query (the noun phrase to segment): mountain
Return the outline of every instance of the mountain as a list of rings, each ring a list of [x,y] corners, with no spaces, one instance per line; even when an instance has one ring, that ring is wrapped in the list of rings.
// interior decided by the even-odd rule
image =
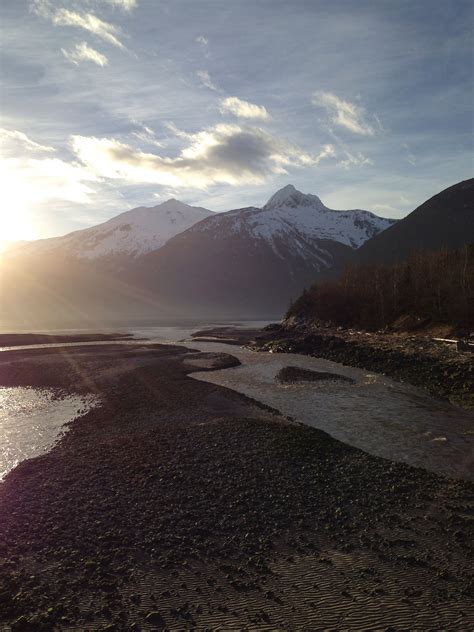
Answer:
[[[338,211],[332,210],[325,206],[317,196],[309,194],[303,194],[292,185],[287,185],[272,196],[264,207],[252,217],[249,217],[249,227],[255,236],[260,236],[272,240],[284,234],[288,236],[295,231],[309,239],[326,239],[336,241],[357,248],[366,241],[394,224],[396,220],[382,218],[368,211],[360,210]]]
[[[394,220],[381,218],[367,211],[360,210],[338,211],[327,208],[317,196],[303,194],[289,184],[272,196],[263,208],[250,207],[212,215],[171,239],[161,249],[138,258],[134,264],[135,283],[145,288],[153,296],[160,296],[178,312],[203,317],[215,315],[235,317],[272,316],[281,314],[302,289],[314,281],[315,275],[324,273],[335,266],[339,267],[351,259],[355,248],[365,241],[393,224]]]
[[[128,273],[135,258],[161,247],[171,237],[212,214],[206,209],[186,205],[176,200],[170,200],[152,208],[141,207],[125,212],[100,225],[71,233],[61,237],[13,244],[3,253],[0,263],[0,326],[29,329],[41,327],[99,327],[106,323],[151,317],[158,313],[168,315],[163,301],[158,302],[146,292],[141,293],[139,285],[128,279]]]
[[[60,237],[35,241],[19,247],[22,254],[33,255],[41,254],[62,253],[81,259],[91,259],[126,257],[136,257],[159,248],[175,235],[187,229],[197,222],[210,216],[212,212],[204,208],[189,206],[173,198],[155,207],[139,207],[125,212],[99,225],[70,233]]]
[[[98,226],[57,238],[28,243],[11,251],[3,257],[0,267],[0,316],[3,324],[7,322],[23,328],[96,326],[113,322],[146,319],[180,318],[184,319],[228,317],[232,318],[273,317],[282,315],[290,302],[319,275],[327,274],[335,267],[340,267],[352,259],[357,246],[393,224],[393,220],[384,219],[363,210],[337,211],[328,208],[315,195],[305,195],[290,185],[274,194],[263,208],[250,207],[222,213],[213,213],[172,200],[153,208],[139,208],[122,214]]]
[[[406,259],[412,252],[423,250],[438,250],[444,247],[455,249],[474,242],[474,179],[470,179],[451,186],[429,199],[403,219],[363,244],[356,253],[356,261],[363,263],[379,262],[386,263],[392,263]]]
[[[20,245],[27,243],[26,241],[17,242],[6,240],[0,240],[0,254],[9,252],[11,250],[16,248]]]

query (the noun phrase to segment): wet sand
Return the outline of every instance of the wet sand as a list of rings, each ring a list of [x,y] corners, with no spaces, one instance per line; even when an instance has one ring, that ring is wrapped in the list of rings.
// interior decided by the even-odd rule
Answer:
[[[11,351],[0,355],[0,385],[54,386],[63,392],[99,394],[102,405],[76,420],[53,451],[18,465],[0,485],[0,622],[19,630],[156,630],[254,630],[473,629],[474,621],[469,563],[473,544],[474,485],[375,457],[334,440],[320,430],[298,424],[231,390],[192,379],[190,372],[235,365],[235,358],[221,354],[202,354],[177,346],[141,344],[133,347],[117,345]]]
[[[95,342],[112,341],[127,340],[132,338],[131,334],[119,333],[115,333],[107,334],[103,333],[93,334],[53,334],[31,333],[16,333],[12,334],[0,334],[0,347],[10,347],[30,345],[49,344],[59,344],[79,342]]]

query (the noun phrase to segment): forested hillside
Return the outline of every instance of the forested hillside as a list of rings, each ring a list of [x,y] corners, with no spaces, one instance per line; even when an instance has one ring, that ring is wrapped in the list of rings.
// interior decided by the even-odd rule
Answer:
[[[459,249],[430,252],[422,251],[411,255],[405,262],[392,265],[376,264],[348,266],[339,279],[317,284],[306,290],[291,306],[287,315],[329,322],[336,325],[373,329],[389,326],[404,318],[419,323],[444,323],[474,328],[474,244]]]

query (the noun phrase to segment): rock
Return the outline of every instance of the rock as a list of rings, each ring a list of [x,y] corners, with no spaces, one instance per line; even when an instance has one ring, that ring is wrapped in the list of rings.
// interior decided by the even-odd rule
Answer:
[[[164,627],[165,626],[165,622],[163,618],[159,612],[157,611],[153,611],[148,613],[145,617],[146,624],[147,623],[152,625]]]
[[[353,379],[336,373],[324,372],[307,369],[292,366],[288,366],[281,369],[276,376],[276,380],[282,383],[314,382],[329,381],[335,381],[349,383],[354,383]]]

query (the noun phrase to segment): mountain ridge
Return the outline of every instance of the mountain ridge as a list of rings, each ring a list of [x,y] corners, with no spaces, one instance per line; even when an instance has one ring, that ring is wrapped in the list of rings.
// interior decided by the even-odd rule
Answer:
[[[19,247],[26,254],[39,254],[63,250],[73,256],[83,259],[94,259],[104,257],[124,256],[135,257],[159,248],[176,234],[211,215],[211,211],[202,207],[190,206],[172,198],[154,207],[137,207],[119,214],[100,224],[88,228],[75,231],[62,236],[29,242]]]
[[[152,295],[160,296],[184,311],[201,310],[205,316],[214,313],[244,316],[247,309],[251,315],[284,313],[290,299],[311,283],[316,275],[325,273],[333,267],[341,267],[351,260],[356,247],[394,222],[362,210],[338,211],[328,209],[317,196],[305,195],[290,185],[276,192],[262,208],[246,207],[210,216],[169,240],[163,247],[138,258],[134,264],[134,283],[141,284]]]
[[[474,178],[455,184],[441,191],[424,202],[405,217],[382,233],[362,245],[356,252],[356,261],[363,263],[394,263],[406,259],[412,251],[423,250],[437,250],[444,247],[451,248],[458,248],[468,243],[474,243]]]
[[[206,209],[184,206],[192,211],[191,225],[180,231],[181,224],[171,222],[184,205],[173,199],[159,206],[163,212],[170,211],[168,226],[173,228],[159,244],[145,222],[145,239],[138,248],[131,238],[130,217],[148,216],[151,210],[140,206],[100,225],[51,240],[19,249],[5,257],[1,268],[2,316],[13,320],[41,313],[44,321],[49,313],[59,320],[66,314],[69,322],[77,316],[105,320],[109,317],[134,318],[173,317],[277,317],[285,312],[290,300],[311,284],[317,275],[327,274],[351,261],[358,245],[395,222],[361,210],[337,211],[326,208],[318,197],[301,193],[290,185],[276,192],[262,208],[250,207],[214,214]],[[123,236],[126,248],[116,249]]]

